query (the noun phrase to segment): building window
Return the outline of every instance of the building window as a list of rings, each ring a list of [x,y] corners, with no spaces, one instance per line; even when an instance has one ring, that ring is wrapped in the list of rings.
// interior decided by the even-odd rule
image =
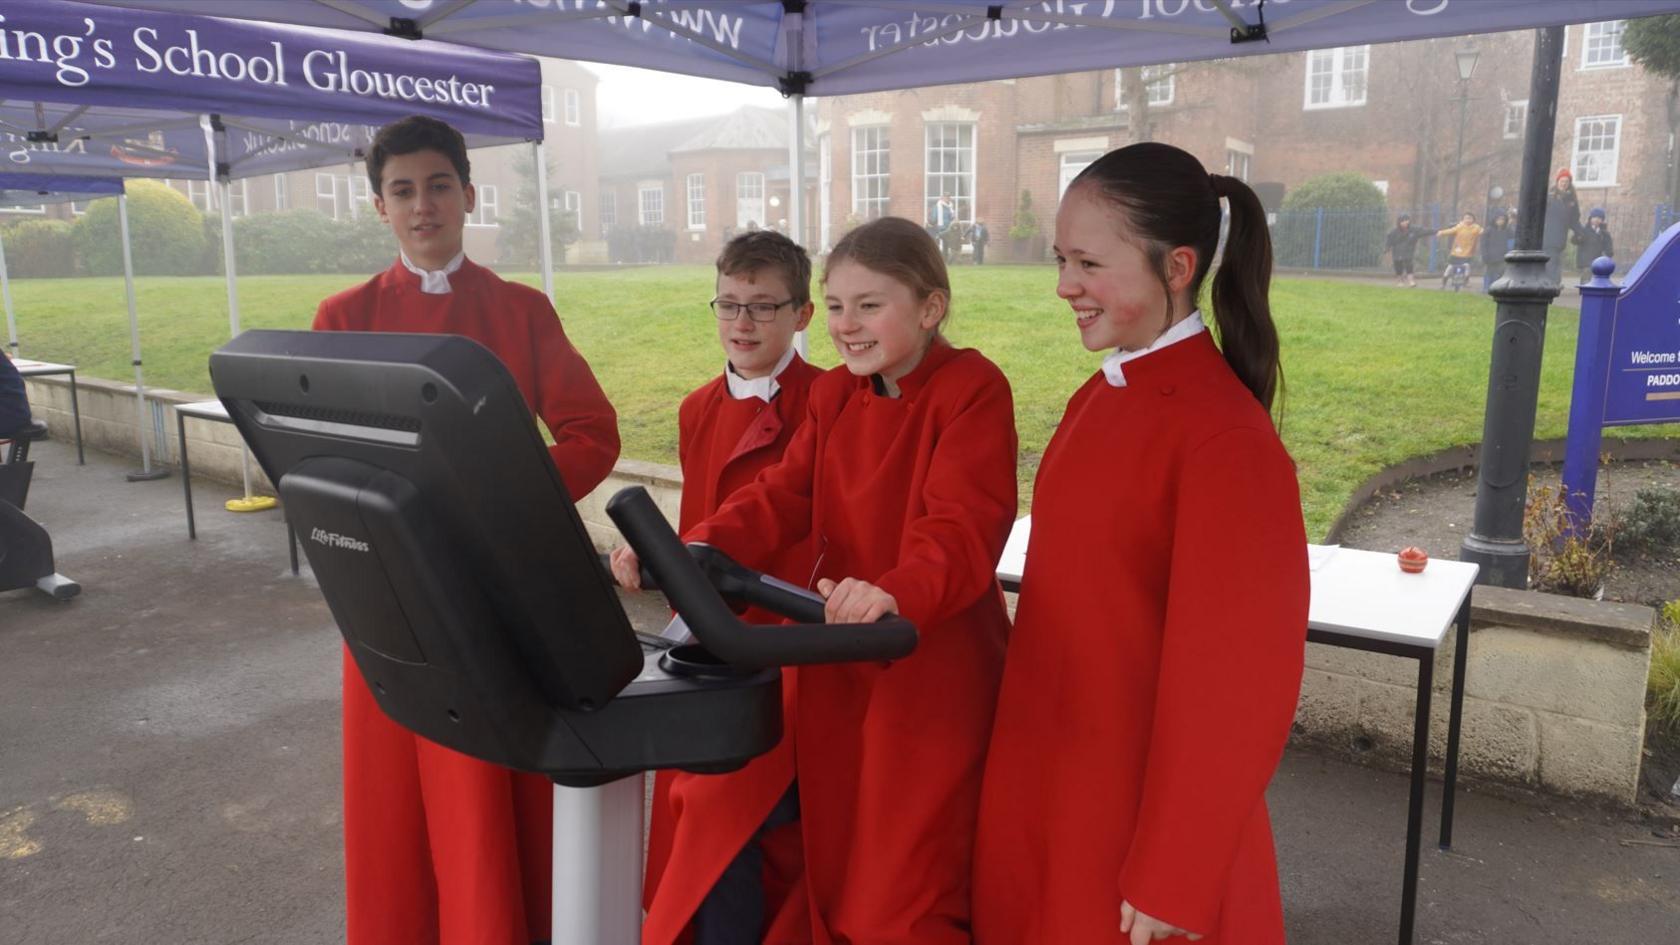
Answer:
[[[1369,45],[1310,51],[1307,56],[1306,80],[1304,109],[1319,109],[1361,106],[1366,103],[1369,54]]]
[[[285,173],[274,174],[274,187],[275,211],[282,211],[288,209],[289,197],[289,184],[288,177]]]
[[[563,193],[563,208],[574,231],[581,232],[582,226],[581,214],[582,196],[580,192],[568,190]]]
[[[608,189],[601,192],[600,197],[599,218],[602,232],[605,233],[617,224],[616,217],[616,191]]]
[[[688,174],[686,179],[687,197],[687,224],[689,229],[705,229],[705,219],[704,175],[700,173]]]
[[[0,213],[7,213],[43,215],[47,212],[45,203],[38,205],[16,206],[0,208]]]
[[[363,175],[346,175],[346,191],[349,201],[360,205],[356,210],[357,214],[374,212],[371,199],[371,185],[369,179]]]
[[[764,174],[757,172],[743,172],[736,175],[736,195],[737,201],[736,226],[741,229],[749,229],[765,225]]]
[[[1227,153],[1226,175],[1246,182],[1250,181],[1252,154],[1230,148]]]
[[[926,127],[926,144],[924,206],[924,220],[934,220],[936,204],[941,196],[951,196],[955,205],[955,220],[971,222],[974,218],[973,201],[975,190],[975,125],[971,123],[929,123]]]
[[[214,209],[212,199],[210,195],[211,185],[209,181],[188,179],[187,184],[187,195],[194,206],[202,212],[208,215]]]
[[[499,227],[498,197],[497,186],[489,184],[481,184],[476,187],[476,203],[473,211],[467,215],[466,225],[473,227]]]
[[[227,192],[229,196],[231,216],[240,217],[249,215],[249,204],[248,179],[242,179],[235,182],[229,182]]]
[[[556,120],[555,113],[555,102],[554,87],[546,84],[540,87],[541,97],[541,110],[542,120],[546,123],[552,123]]]
[[[1621,115],[1578,118],[1576,122],[1572,166],[1574,184],[1577,188],[1614,186],[1617,182],[1617,167],[1619,155],[1619,135]]]
[[[852,213],[860,219],[869,220],[887,215],[889,208],[889,135],[887,126],[855,127],[852,132]]]
[[[564,92],[564,102],[565,124],[569,126],[581,126],[581,97],[578,89],[566,88]]]
[[[1520,100],[1506,103],[1502,128],[1502,137],[1508,140],[1521,138],[1525,129],[1528,106],[1528,100]]]
[[[663,184],[641,184],[638,189],[639,219],[643,226],[656,226],[664,224],[663,201]]]
[[[1625,19],[1606,22],[1585,24],[1582,47],[1582,58],[1580,68],[1584,69],[1624,67],[1629,65],[1629,59],[1623,47],[1622,41],[1626,23]]]
[[[316,209],[336,220],[338,216],[338,192],[334,176],[327,173],[315,173],[315,185]]]
[[[1151,107],[1170,105],[1174,98],[1176,76],[1173,71],[1176,67],[1171,64],[1161,64],[1141,67],[1140,74],[1146,86],[1146,102]],[[1124,69],[1115,69],[1115,106],[1117,110],[1124,110],[1128,107],[1125,96],[1123,81]]]
[[[80,216],[85,214],[91,201],[70,201],[69,208],[72,216]]]
[[[1074,180],[1084,169],[1103,155],[1103,150],[1063,152],[1060,156],[1060,168],[1058,192],[1058,199],[1063,195]]]

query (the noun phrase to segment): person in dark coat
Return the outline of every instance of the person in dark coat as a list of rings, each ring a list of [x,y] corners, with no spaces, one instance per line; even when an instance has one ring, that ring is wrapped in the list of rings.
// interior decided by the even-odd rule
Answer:
[[[986,246],[989,241],[989,230],[983,221],[977,219],[969,235],[969,240],[973,248],[973,257],[975,265],[983,265]]]
[[[1548,196],[1543,227],[1542,248],[1548,255],[1546,273],[1548,281],[1560,283],[1563,255],[1571,236],[1578,235],[1582,231],[1578,197],[1573,187],[1572,174],[1568,169],[1560,169],[1556,176],[1554,186]]]
[[[1600,256],[1613,256],[1613,240],[1607,226],[1606,211],[1602,208],[1593,208],[1589,214],[1587,223],[1573,240],[1577,248],[1575,262],[1582,283],[1592,280],[1591,265]]]
[[[1410,214],[1403,214],[1398,215],[1396,226],[1387,236],[1386,247],[1392,258],[1393,266],[1398,286],[1416,287],[1414,272],[1417,241],[1432,234],[1428,231],[1412,227]]]
[[[8,438],[30,424],[31,413],[23,378],[9,356],[0,352],[0,439]]]
[[[1481,252],[1484,269],[1483,285],[1484,292],[1489,290],[1494,281],[1501,277],[1505,268],[1505,256],[1509,249],[1514,232],[1508,212],[1498,211],[1492,217],[1482,236]]]

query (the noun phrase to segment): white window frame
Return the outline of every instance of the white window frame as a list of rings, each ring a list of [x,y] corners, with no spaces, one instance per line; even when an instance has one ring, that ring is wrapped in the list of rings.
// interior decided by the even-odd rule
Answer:
[[[664,226],[664,195],[662,182],[645,182],[638,185],[637,191],[638,199],[638,220],[641,226]]]
[[[283,211],[288,209],[289,199],[289,182],[288,175],[284,173],[274,174],[275,211]]]
[[[228,182],[228,192],[230,203],[230,216],[235,217],[250,216],[249,183],[249,178],[243,178],[235,182]]]
[[[1246,183],[1250,180],[1252,172],[1252,153],[1228,148],[1227,153],[1226,175],[1242,181]]]
[[[336,221],[339,217],[339,199],[335,176],[329,173],[316,172],[314,176],[315,182],[315,209],[320,210],[320,204],[323,199],[329,199],[333,202],[331,216]]]
[[[541,110],[541,115],[543,123],[554,123],[556,119],[555,87],[546,83],[540,86]]]
[[[851,180],[852,214],[864,220],[890,215],[890,128],[886,125],[866,125],[852,128]]]
[[[87,207],[91,204],[92,200],[72,201],[68,203],[69,212],[74,217],[84,216],[87,211]]]
[[[1078,175],[1082,171],[1106,152],[1100,150],[1066,151],[1058,155],[1059,180],[1058,185],[1058,201],[1065,193],[1067,188]]]
[[[582,195],[579,191],[567,190],[563,192],[563,211],[571,216],[573,228],[581,233],[582,229]]]
[[[1612,69],[1630,67],[1631,61],[1621,41],[1626,25],[1625,19],[1584,24],[1579,70]],[[1606,46],[1620,52],[1620,57],[1616,59],[1603,58],[1602,54]],[[1612,42],[1606,43],[1607,34]]]
[[[579,90],[574,88],[565,88],[563,97],[564,109],[564,125],[575,127],[581,126],[581,95]]]
[[[476,188],[476,198],[474,210],[467,215],[466,226],[476,228],[499,228],[499,214],[498,187],[493,184],[478,184]]]
[[[215,208],[215,202],[213,196],[214,191],[209,180],[200,180],[188,178],[186,182],[188,199],[201,213],[210,214]]]
[[[345,175],[346,182],[347,206],[359,202],[370,214],[375,213],[371,198],[371,183],[365,175]]]
[[[1303,110],[1316,110],[1365,106],[1368,100],[1370,63],[1370,45],[1362,45],[1309,51],[1306,56],[1303,101]],[[1315,63],[1328,61],[1328,69],[1315,73],[1321,75],[1327,71],[1330,81],[1323,101],[1314,102]],[[1349,60],[1357,60],[1359,64],[1357,70],[1349,65]],[[1357,83],[1349,81],[1354,74],[1360,77]],[[1357,96],[1348,90],[1357,84]]]
[[[603,235],[611,228],[617,226],[616,199],[616,190],[610,189],[603,190],[600,194],[598,218]]]
[[[706,229],[705,206],[705,189],[704,174],[696,172],[686,176],[686,194],[687,228],[692,231],[702,230]]]
[[[1573,176],[1573,186],[1579,189],[1606,188],[1616,186],[1618,175],[1620,136],[1623,126],[1623,114],[1577,117],[1571,147],[1571,172]],[[1594,122],[1612,124],[1610,139],[1613,145],[1608,148],[1595,148],[1584,153],[1582,149],[1583,127]],[[1608,161],[1593,160],[1591,168],[1582,164],[1583,153],[1601,154],[1609,153]],[[1589,133],[1596,138],[1602,138],[1605,132],[1601,129]],[[1608,174],[1604,175],[1601,168],[1608,163]]]
[[[950,185],[955,184],[955,193],[951,194],[955,207],[954,221],[971,223],[974,219],[974,202],[977,191],[977,157],[978,123],[970,121],[928,122],[924,124],[924,183],[923,220],[932,220],[939,196],[950,192]],[[957,131],[957,143],[955,147],[948,147],[942,142],[936,147],[934,143],[934,135],[952,127]],[[946,161],[943,155],[956,155],[957,170],[945,170]],[[968,159],[966,172],[962,168],[965,151]],[[962,142],[965,131],[969,141],[965,148]]]
[[[766,218],[768,211],[765,175],[761,172],[750,171],[736,173],[736,227],[741,230],[747,230],[751,224],[763,229],[770,229],[770,222]]]
[[[1503,140],[1514,140],[1522,138],[1525,131],[1528,114],[1528,99],[1506,102],[1501,128]]]
[[[47,211],[46,204],[43,203],[39,205],[6,207],[0,208],[0,213],[9,213],[33,215],[45,215]]]
[[[1146,99],[1148,107],[1160,107],[1172,105],[1175,97],[1176,73],[1172,71],[1178,67],[1174,64],[1168,63],[1140,67],[1140,78],[1146,85]],[[1115,109],[1123,111],[1128,109],[1124,91],[1123,79],[1124,69],[1114,69],[1114,82]],[[1162,72],[1171,73],[1161,78],[1155,78]]]

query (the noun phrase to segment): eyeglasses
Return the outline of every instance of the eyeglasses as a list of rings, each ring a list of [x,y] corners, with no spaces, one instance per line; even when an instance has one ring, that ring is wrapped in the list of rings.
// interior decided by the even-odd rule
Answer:
[[[714,299],[708,303],[718,320],[733,321],[745,312],[751,321],[759,323],[768,323],[774,321],[782,307],[794,304],[791,298],[778,303],[760,302],[744,303]]]

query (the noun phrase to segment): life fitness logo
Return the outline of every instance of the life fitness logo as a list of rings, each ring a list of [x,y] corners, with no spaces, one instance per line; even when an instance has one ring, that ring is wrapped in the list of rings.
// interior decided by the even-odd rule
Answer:
[[[330,532],[318,527],[313,527],[309,536],[311,540],[326,547],[365,553],[370,551],[370,546],[367,542],[348,536],[334,532]]]

